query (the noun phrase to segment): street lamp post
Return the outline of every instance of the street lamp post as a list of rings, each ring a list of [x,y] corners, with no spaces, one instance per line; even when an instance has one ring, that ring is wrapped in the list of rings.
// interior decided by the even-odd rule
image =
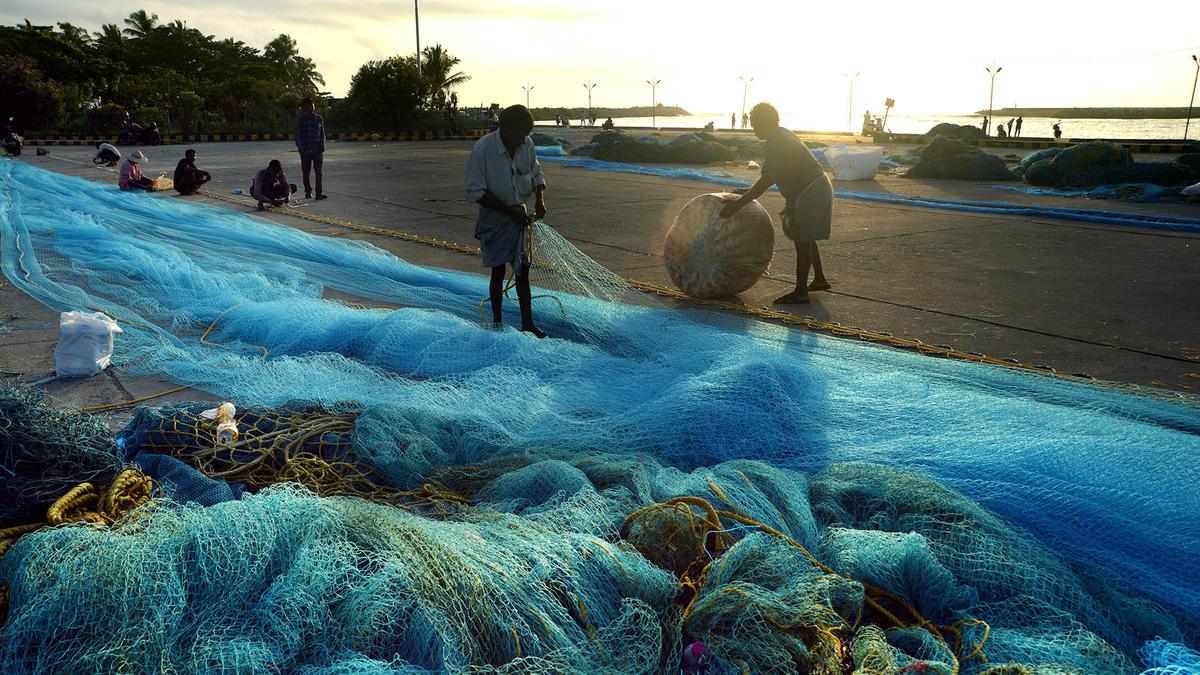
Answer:
[[[848,132],[853,134],[853,93],[854,83],[857,77],[861,76],[861,72],[855,72],[854,74],[844,73],[844,76],[849,80],[849,94],[848,117]]]
[[[996,68],[994,61],[992,67],[984,69],[989,73],[991,82],[989,97],[989,101],[987,121],[987,128],[984,135],[990,135],[992,128],[993,120],[994,85],[996,76],[1002,71],[1002,67]]]
[[[589,80],[588,82],[583,84],[588,93],[588,118],[590,122],[592,111],[592,90],[597,84]]]
[[[744,121],[746,112],[746,107],[749,84],[754,81],[755,77],[753,77],[739,76],[744,85],[743,89],[742,118]],[[744,122],[743,123],[743,129],[744,127]]]
[[[414,0],[414,16],[416,35],[416,62],[419,74],[421,71],[421,54],[419,34],[419,0]]]
[[[1193,88],[1191,97],[1189,101],[1189,107],[1187,121],[1185,124],[1185,129],[1184,140],[1187,141],[1188,132],[1190,125],[1190,120],[1196,89],[1197,79],[1200,79],[1200,59],[1193,53],[1192,58],[1196,65],[1196,73],[1194,76]]]
[[[652,80],[647,80],[646,83],[651,86],[652,90],[652,128],[656,128],[656,109],[657,105],[656,100],[656,88],[661,83],[661,79],[654,79],[652,75]]]
[[[534,89],[534,85],[529,84],[531,85],[523,86],[522,87],[526,94],[526,107],[530,109],[530,92]]]

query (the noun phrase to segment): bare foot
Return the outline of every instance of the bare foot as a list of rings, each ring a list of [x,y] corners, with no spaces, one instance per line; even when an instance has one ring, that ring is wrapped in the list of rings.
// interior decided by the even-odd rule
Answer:
[[[832,287],[827,280],[822,279],[820,280],[815,280],[807,286],[807,290],[811,292],[828,290]]]

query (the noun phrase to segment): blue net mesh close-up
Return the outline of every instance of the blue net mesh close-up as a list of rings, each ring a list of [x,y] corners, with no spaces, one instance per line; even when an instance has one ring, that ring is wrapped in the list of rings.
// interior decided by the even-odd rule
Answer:
[[[0,561],[0,585],[11,588],[9,619],[0,633],[0,662],[13,672],[177,669],[181,672],[671,672],[692,640],[707,644],[709,672],[793,672],[856,659],[887,672],[983,671],[1013,661],[1044,672],[1122,673],[1185,666],[1200,621],[1198,419],[1196,403],[976,364],[945,361],[724,315],[657,307],[540,223],[534,234],[551,266],[535,273],[535,317],[556,340],[484,327],[478,315],[486,277],[413,265],[367,243],[320,237],[227,210],[137,194],[0,160],[0,267],[11,283],[54,310],[103,311],[122,324],[112,363],[131,373],[159,374],[238,403],[241,439],[228,448],[214,442],[195,405],[143,410],[120,438],[126,459],[164,454],[232,487],[218,495],[170,464],[178,489],[107,530],[84,525],[50,528],[22,537]],[[908,620],[905,604],[930,625]]]

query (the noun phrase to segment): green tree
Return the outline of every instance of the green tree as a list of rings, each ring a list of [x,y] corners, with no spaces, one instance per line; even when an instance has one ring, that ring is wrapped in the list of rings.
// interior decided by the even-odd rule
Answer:
[[[418,119],[421,107],[428,94],[428,87],[417,66],[415,57],[398,57],[368,62],[362,66],[354,76],[344,106],[361,128],[396,129],[410,127]]]
[[[325,81],[316,68],[314,63],[311,59],[300,56],[296,41],[287,34],[281,34],[267,44],[262,55],[273,67],[273,71],[282,81],[286,89],[307,95],[317,94],[318,89],[317,85],[324,85]]]
[[[0,120],[7,122],[9,117],[14,118],[16,129],[27,129],[37,126],[43,126],[62,110],[62,95],[60,85],[44,75],[33,58],[18,54],[0,54],[0,89],[5,95],[0,98]]]
[[[59,22],[57,25],[64,39],[80,48],[86,48],[91,46],[92,42],[91,36],[87,30],[81,27],[75,26],[68,22]]]
[[[118,48],[124,43],[124,36],[120,28],[115,24],[103,24],[100,31],[93,32],[94,39],[93,43],[98,47],[102,49],[109,49]]]
[[[132,13],[123,21],[128,27],[123,30],[124,34],[132,38],[143,38],[149,36],[154,30],[158,23],[158,14],[148,15],[146,11],[143,9]]]
[[[460,59],[451,55],[440,43],[423,49],[422,74],[426,82],[432,108],[441,109],[446,107],[450,91],[454,88],[463,84],[472,78],[462,72],[452,72],[461,63]]]

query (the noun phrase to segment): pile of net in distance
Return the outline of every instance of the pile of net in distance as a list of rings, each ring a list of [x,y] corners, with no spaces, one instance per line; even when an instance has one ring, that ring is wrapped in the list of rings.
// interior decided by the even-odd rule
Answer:
[[[88,416],[56,409],[38,390],[30,387],[0,387],[0,528],[43,520],[47,507],[81,482],[110,483],[120,470],[122,460],[113,445],[113,434],[103,423]]]

